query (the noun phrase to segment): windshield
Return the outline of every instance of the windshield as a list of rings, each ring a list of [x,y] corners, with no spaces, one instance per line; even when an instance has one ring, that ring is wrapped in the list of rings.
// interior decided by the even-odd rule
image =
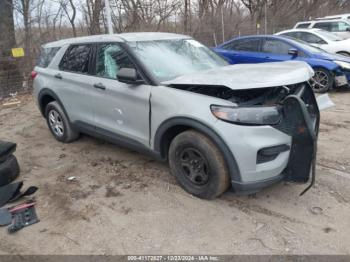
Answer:
[[[324,30],[320,30],[318,31],[317,32],[317,33],[326,39],[330,41],[339,41],[344,40],[336,35]]]
[[[159,82],[170,80],[182,75],[203,71],[228,65],[226,61],[208,48],[193,39],[173,39],[171,40],[141,41],[142,42],[129,42],[128,45],[134,52],[141,61]]]

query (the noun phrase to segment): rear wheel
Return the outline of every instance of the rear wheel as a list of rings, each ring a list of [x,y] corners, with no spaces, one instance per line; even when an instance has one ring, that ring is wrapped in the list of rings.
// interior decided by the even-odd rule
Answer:
[[[79,133],[74,130],[71,126],[65,113],[61,106],[55,101],[49,103],[46,107],[45,114],[48,126],[51,132],[58,141],[66,143],[69,143],[75,140],[79,137]]]
[[[196,131],[190,130],[182,133],[175,137],[171,143],[169,151],[169,164],[172,172],[182,187],[189,193],[201,198],[210,199],[217,197],[226,191],[230,184],[229,173],[223,155],[214,143],[206,136]]]
[[[315,75],[314,76],[311,80],[311,85],[315,93],[324,93],[326,92],[333,87],[334,83],[334,78],[331,72],[323,68],[314,68]]]

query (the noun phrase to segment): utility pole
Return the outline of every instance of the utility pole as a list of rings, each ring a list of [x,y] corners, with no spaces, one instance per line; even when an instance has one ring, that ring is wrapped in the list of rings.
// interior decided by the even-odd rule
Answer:
[[[265,29],[264,27],[265,33],[266,36],[267,32],[267,0],[265,1],[264,12],[265,10],[264,14],[265,12],[264,19],[264,25]]]
[[[109,34],[113,34],[113,29],[111,17],[111,12],[109,0],[105,0],[105,7],[107,19],[107,23],[108,31]]]
[[[222,4],[221,9],[221,19],[222,33],[222,41],[224,44],[225,40],[225,36],[224,21],[223,6]]]

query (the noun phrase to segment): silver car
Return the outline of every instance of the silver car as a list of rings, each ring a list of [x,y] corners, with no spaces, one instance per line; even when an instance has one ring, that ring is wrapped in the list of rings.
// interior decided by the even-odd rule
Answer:
[[[102,35],[62,40],[44,45],[37,65],[32,73],[34,81],[34,95],[42,115],[46,118],[49,129],[57,140],[66,143],[76,140],[80,133],[96,136],[139,151],[146,152],[159,159],[169,162],[171,171],[185,191],[201,198],[211,199],[225,192],[231,186],[236,193],[252,193],[281,180],[309,182],[315,160],[319,117],[318,106],[308,81],[313,75],[313,71],[305,62],[288,62],[251,65],[231,65],[202,44],[187,36],[167,33],[127,33],[116,35]]]

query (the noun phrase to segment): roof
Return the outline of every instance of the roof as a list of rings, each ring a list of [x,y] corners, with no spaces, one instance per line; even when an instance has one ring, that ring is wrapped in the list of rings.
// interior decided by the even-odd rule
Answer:
[[[301,21],[295,24],[297,25],[299,24],[312,23],[329,22],[338,22],[342,21],[349,22],[349,20],[341,18],[337,19],[339,18],[321,18],[323,19],[318,19],[306,21]]]
[[[166,40],[173,39],[177,39],[190,38],[189,36],[178,34],[171,33],[153,32],[138,32],[136,33],[132,33],[112,34],[96,35],[80,37],[64,39],[48,43],[43,46],[48,47],[57,47],[70,44],[84,43],[95,42],[124,42],[143,41]]]
[[[343,14],[333,15],[322,17],[317,18],[317,20],[330,19],[348,19],[348,18],[350,15],[350,13],[347,13]]]
[[[317,28],[295,28],[293,29],[285,30],[277,33],[274,35],[278,35],[283,33],[292,32],[316,32],[316,33],[320,31],[325,31],[325,30]]]

